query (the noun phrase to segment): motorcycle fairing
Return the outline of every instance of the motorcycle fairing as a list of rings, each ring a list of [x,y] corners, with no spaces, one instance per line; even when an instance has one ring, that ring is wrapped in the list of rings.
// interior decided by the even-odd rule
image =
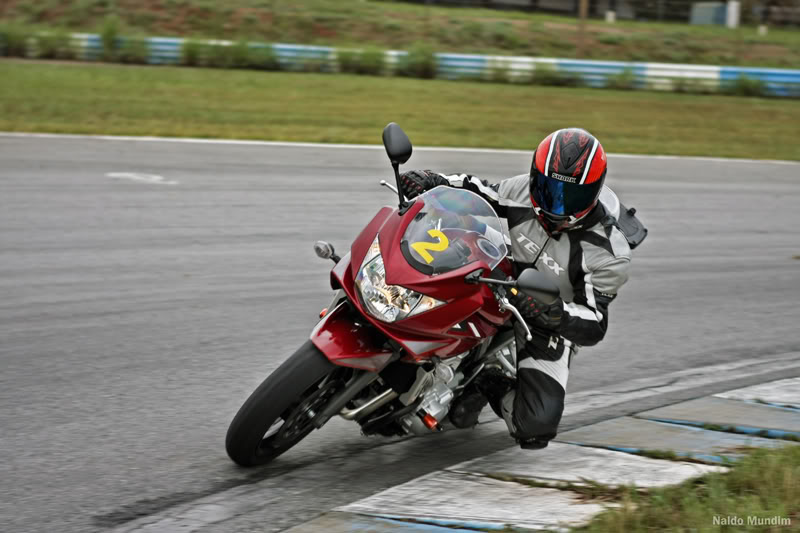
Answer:
[[[452,311],[443,312],[446,306],[409,318],[394,324],[387,324],[371,317],[363,307],[357,294],[351,270],[343,268],[332,271],[331,278],[336,287],[341,287],[347,296],[350,305],[359,312],[351,311],[347,317],[339,316],[334,325],[337,329],[338,334],[357,335],[360,330],[358,325],[368,321],[375,330],[382,332],[382,342],[389,338],[402,346],[413,360],[423,359],[435,355],[445,358],[467,351],[496,331],[496,325],[484,319],[480,313],[475,313],[475,309],[480,309],[481,300],[477,299],[468,307],[458,307],[462,310],[454,320]],[[319,323],[312,334],[312,341],[333,363],[340,364],[336,359],[348,358],[346,353],[325,341],[328,337],[326,324],[331,312]],[[461,327],[457,329],[466,310],[467,315],[479,333],[480,337],[476,336],[472,328]],[[375,356],[385,353],[375,341],[372,349]],[[341,326],[346,318],[354,324],[351,330]],[[368,357],[366,350],[361,349],[359,357]],[[340,279],[337,274],[344,272],[344,276]],[[419,334],[430,331],[431,335]],[[469,272],[465,271],[461,278]]]
[[[393,354],[392,348],[388,346],[386,337],[383,333],[364,321],[358,312],[353,310],[347,302],[343,302],[325,316],[317,325],[311,333],[311,341],[331,362],[337,365],[373,371],[380,371],[389,361]]]
[[[381,229],[395,212],[397,211],[387,206],[383,206],[353,242],[350,250],[352,266],[352,278],[355,279],[362,262],[374,239]],[[402,217],[395,215],[393,218],[399,221]]]
[[[421,273],[409,265],[400,248],[400,241],[408,225],[424,206],[423,202],[417,201],[401,216],[393,209],[386,207],[381,209],[353,243],[348,261],[343,258],[331,271],[331,285],[344,291],[351,303],[360,313],[355,322],[367,320],[378,330],[403,347],[411,360],[422,360],[431,356],[448,357],[467,351],[495,333],[498,326],[508,320],[504,312],[483,309],[487,299],[495,301],[491,290],[484,284],[467,284],[463,278],[476,270],[488,271],[488,264],[478,261],[447,273],[431,276]],[[355,286],[355,280],[364,258],[377,234],[382,255],[387,268],[387,283],[400,285],[435,298],[448,304],[394,323],[383,322],[371,316],[365,309]],[[315,342],[319,349],[328,355],[325,349]],[[373,346],[376,355],[382,352]]]

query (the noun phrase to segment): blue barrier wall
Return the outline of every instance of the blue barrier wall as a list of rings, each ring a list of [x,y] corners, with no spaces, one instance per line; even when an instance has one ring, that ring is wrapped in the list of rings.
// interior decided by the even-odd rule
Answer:
[[[152,64],[176,64],[180,62],[181,56],[181,50],[184,40],[179,38],[169,38],[156,37],[148,39],[149,51],[150,51],[149,62]]]
[[[800,97],[800,70],[733,67],[701,65],[577,60],[564,59],[437,53],[437,77],[449,79],[471,78],[476,79],[491,79],[500,72],[512,81],[522,81],[534,75],[537,67],[581,77],[586,85],[593,87],[605,87],[617,76],[629,73],[633,76],[633,88],[645,89],[670,90],[687,82],[700,84],[711,90],[718,90],[736,82],[741,76],[763,81],[769,93],[776,96]],[[318,62],[323,71],[338,72],[337,51],[333,47],[287,44],[271,44],[283,69],[300,70],[310,61]],[[152,37],[147,40],[150,65],[172,65],[180,63],[184,38]],[[92,61],[102,57],[102,41],[97,34],[73,34],[72,38],[80,59]],[[405,51],[386,51],[387,70],[393,71],[405,55]],[[231,46],[230,41],[206,41],[216,46]],[[268,46],[263,43],[252,43],[251,46]]]
[[[646,81],[647,73],[646,64],[623,62],[591,61],[581,60],[558,60],[557,69],[561,71],[582,76],[586,84],[593,87],[605,87],[608,83],[610,77],[614,76],[618,76],[627,72],[631,72],[635,80],[633,88],[646,88]]]
[[[467,77],[473,77],[477,78],[484,77],[490,70],[489,60],[487,56],[478,55],[456,54],[437,54],[437,69],[438,77],[449,79],[455,79]]]
[[[780,96],[796,97],[800,97],[800,71],[796,70],[774,69],[735,67],[720,67],[720,82],[723,86],[734,82],[741,77],[746,77],[763,81],[770,93]]]

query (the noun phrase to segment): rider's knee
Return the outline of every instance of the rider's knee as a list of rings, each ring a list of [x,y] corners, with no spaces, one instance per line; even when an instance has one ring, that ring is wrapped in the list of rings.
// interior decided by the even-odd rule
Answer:
[[[524,408],[520,408],[519,404],[514,410],[513,417],[516,433],[515,437],[524,440],[535,438],[549,440],[555,437],[562,416],[563,408],[563,401],[555,399],[551,401],[545,402],[535,410]]]

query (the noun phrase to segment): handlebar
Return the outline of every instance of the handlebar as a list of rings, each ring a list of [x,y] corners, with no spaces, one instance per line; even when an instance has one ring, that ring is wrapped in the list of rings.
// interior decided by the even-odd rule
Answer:
[[[480,271],[476,271],[465,278],[466,283],[484,283],[490,286],[496,286],[497,288],[493,290],[501,311],[510,311],[515,317],[524,327],[526,334],[526,341],[532,341],[532,334],[527,324],[519,311],[508,299],[505,295],[505,289],[509,289],[515,296],[520,288],[519,280],[501,280],[490,278],[480,277]],[[557,296],[558,289],[542,286],[551,291],[555,290]],[[549,295],[545,294],[543,296],[547,297]],[[526,287],[530,289],[535,287]]]

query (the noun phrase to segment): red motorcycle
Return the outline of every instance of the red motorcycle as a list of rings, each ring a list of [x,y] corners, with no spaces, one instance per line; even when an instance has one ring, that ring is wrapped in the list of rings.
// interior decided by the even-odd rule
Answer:
[[[510,318],[516,317],[531,339],[526,324],[507,298],[508,291],[521,290],[549,304],[559,296],[558,288],[534,269],[526,269],[513,281],[506,234],[496,213],[484,199],[468,190],[439,186],[407,202],[399,191],[399,166],[410,158],[413,146],[401,128],[392,122],[383,131],[383,142],[394,170],[397,187],[381,182],[399,195],[399,208],[383,207],[354,241],[349,252],[340,258],[329,243],[318,241],[314,247],[318,256],[335,261],[329,280],[336,294],[306,342],[262,383],[244,403],[230,425],[225,445],[230,458],[241,466],[261,465],[277,457],[336,415],[358,422],[363,433],[390,436],[441,431],[454,400],[485,367],[498,366],[510,377],[516,376],[514,333]]]

